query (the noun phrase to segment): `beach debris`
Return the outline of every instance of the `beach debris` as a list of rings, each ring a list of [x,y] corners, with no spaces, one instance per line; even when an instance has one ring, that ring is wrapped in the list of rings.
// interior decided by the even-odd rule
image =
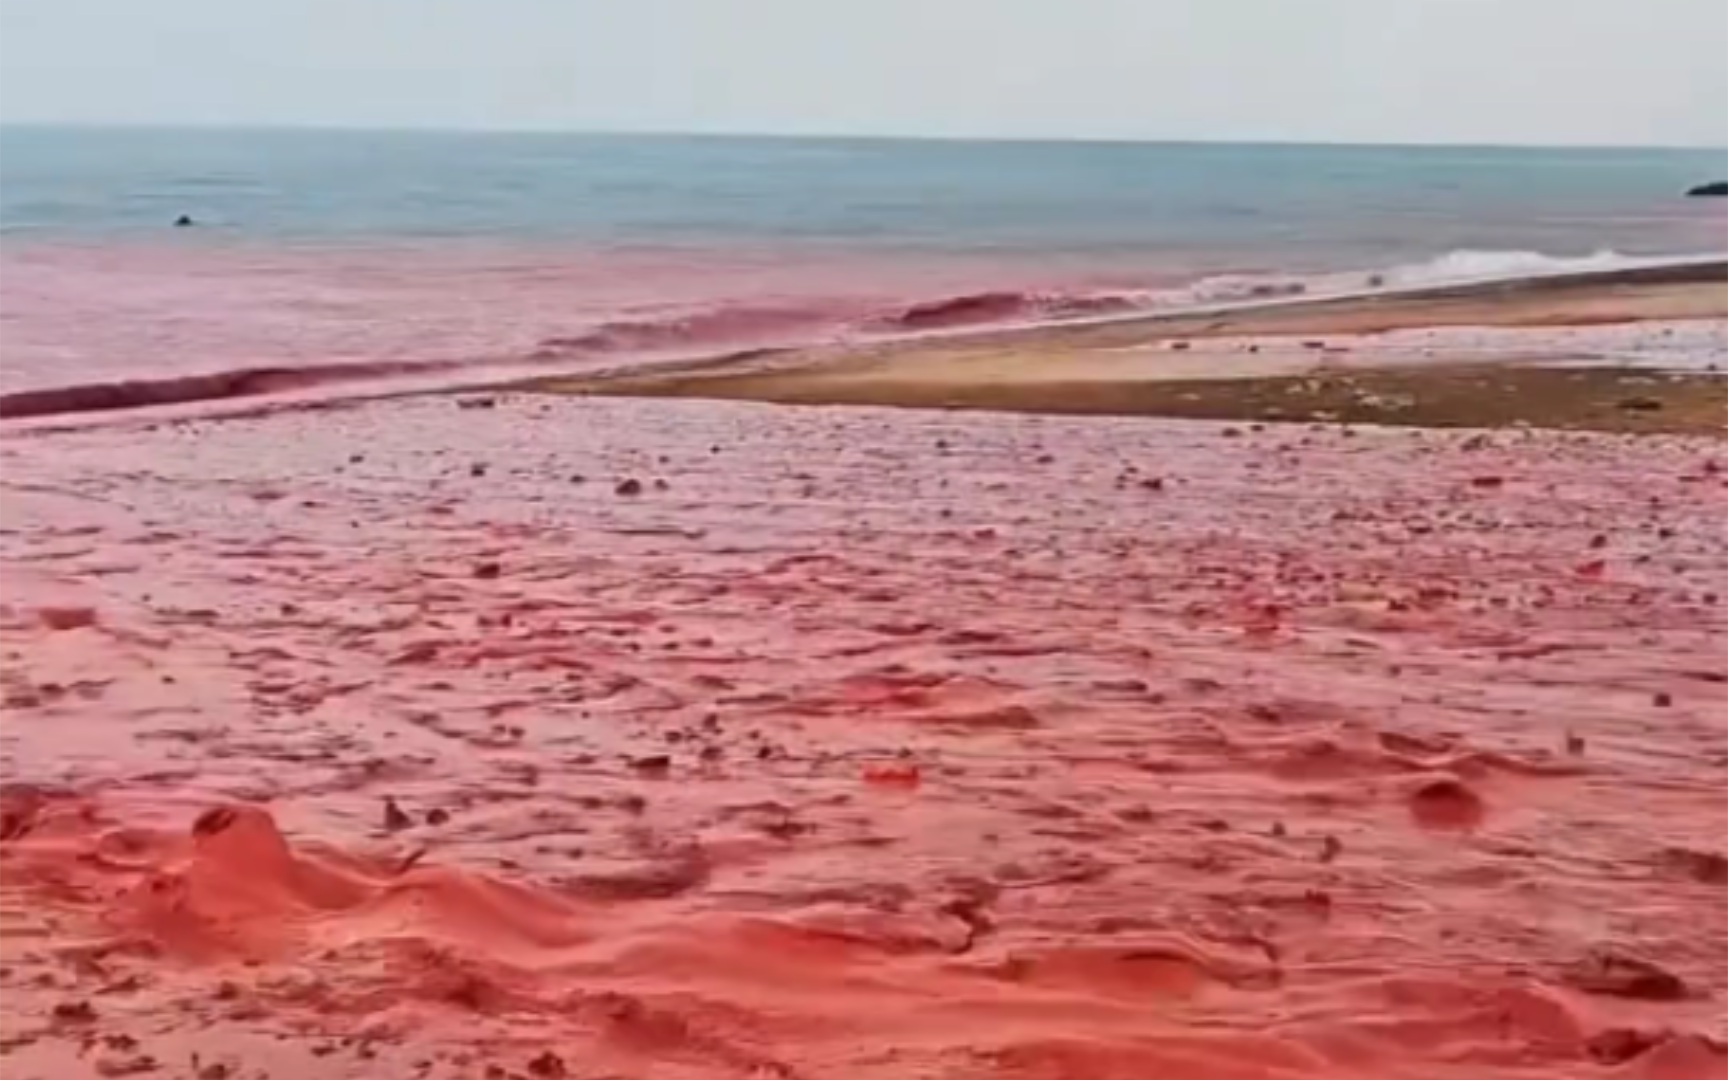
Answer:
[[[617,483],[615,487],[615,494],[622,496],[632,496],[639,495],[643,489],[642,483],[634,478],[625,478]]]
[[[1565,749],[1568,754],[1574,756],[1582,756],[1586,750],[1586,741],[1584,737],[1569,731],[1565,737]]]
[[[495,561],[487,561],[477,564],[473,569],[473,575],[476,579],[485,580],[495,580],[501,576],[501,564]]]
[[[494,409],[497,405],[497,399],[492,397],[459,398],[457,404],[459,409],[468,410]]]
[[[659,491],[664,491],[669,489],[669,482],[662,478],[656,478],[653,483],[654,488]]]
[[[1657,692],[1653,697],[1653,705],[1658,708],[1666,708],[1671,707],[1673,703],[1673,699],[1671,693],[1665,692]]]
[[[483,477],[487,474],[488,466],[484,463],[478,462],[471,464],[469,472],[471,477],[478,478]]]
[[[1503,477],[1496,475],[1482,475],[1472,477],[1470,483],[1472,487],[1483,489],[1498,489],[1504,486],[1505,481]]]
[[[640,773],[655,775],[663,775],[670,770],[672,762],[669,755],[659,754],[634,758],[630,760],[629,764],[632,769]]]
[[[448,811],[442,808],[435,807],[427,812],[425,819],[428,825],[439,826],[446,824],[449,820],[450,815]]]
[[[1631,411],[1646,412],[1661,411],[1664,407],[1663,402],[1658,399],[1640,396],[1621,399],[1615,406],[1622,411]]]
[[[1318,860],[1323,863],[1332,863],[1343,850],[1343,843],[1333,835],[1329,834],[1323,837]]]
[[[1599,550],[1605,548],[1608,543],[1608,537],[1604,534],[1597,534],[1591,538],[1588,546],[1593,550]]]
[[[1191,343],[1184,340],[1177,340],[1169,343],[1169,348],[1173,351],[1188,351],[1191,347]]]
[[[1165,480],[1161,477],[1155,477],[1142,479],[1139,484],[1143,489],[1151,491],[1161,491],[1165,490]]]
[[[1605,576],[1607,563],[1603,560],[1598,559],[1581,563],[1574,567],[1575,576],[1589,580],[1600,580]]]

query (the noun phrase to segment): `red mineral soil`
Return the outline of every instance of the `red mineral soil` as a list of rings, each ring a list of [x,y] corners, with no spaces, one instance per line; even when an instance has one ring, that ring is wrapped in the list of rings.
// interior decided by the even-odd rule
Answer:
[[[1486,1077],[1675,1080],[1728,1075],[1728,865],[1723,846],[1728,755],[1727,458],[1709,438],[1254,425],[507,395],[479,402],[430,397],[213,422],[127,423],[0,438],[4,801],[0,833],[0,1071],[10,1080],[98,1077],[780,1080],[1479,1080]]]

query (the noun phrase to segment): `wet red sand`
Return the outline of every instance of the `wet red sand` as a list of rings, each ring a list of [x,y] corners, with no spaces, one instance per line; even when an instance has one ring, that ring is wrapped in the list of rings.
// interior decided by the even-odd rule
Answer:
[[[1513,433],[1486,436],[518,397],[476,408],[436,397],[141,430],[134,426],[0,440],[5,578],[0,1061],[7,1076],[834,1078],[1067,1080],[1724,1076],[1728,715],[1727,492],[1719,443]]]

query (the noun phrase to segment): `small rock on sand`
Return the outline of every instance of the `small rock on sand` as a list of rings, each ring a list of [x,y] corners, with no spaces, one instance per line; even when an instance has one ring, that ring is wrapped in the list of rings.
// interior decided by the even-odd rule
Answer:
[[[53,606],[39,609],[38,616],[43,625],[53,631],[66,631],[91,627],[97,623],[97,617],[94,607]]]
[[[1649,961],[1607,950],[1597,950],[1566,972],[1567,982],[1584,993],[1649,1001],[1680,1001],[1690,996],[1690,990],[1678,976]]]
[[[384,827],[389,831],[398,831],[411,827],[414,823],[412,818],[400,808],[393,798],[386,796],[383,815]]]

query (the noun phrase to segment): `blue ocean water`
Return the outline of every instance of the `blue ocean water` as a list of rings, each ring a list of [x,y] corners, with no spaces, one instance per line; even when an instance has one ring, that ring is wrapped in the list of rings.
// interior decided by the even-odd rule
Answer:
[[[0,127],[0,382],[31,386],[254,366],[577,359],[844,336],[941,323],[1074,317],[1265,295],[1266,291],[1412,284],[1728,250],[1723,201],[1682,198],[1686,187],[1728,173],[1723,153],[1703,150],[1599,150],[685,137],[284,130],[100,129]],[[198,227],[173,228],[182,213]]]
[[[9,234],[94,237],[155,232],[184,212],[231,239],[304,240],[506,238],[603,244],[708,243],[730,240],[1001,253],[1187,254],[1210,263],[1264,262],[1337,267],[1422,258],[1453,250],[1531,250],[1563,255],[1610,249],[1630,254],[1699,252],[1723,246],[1720,223],[1678,197],[1685,187],[1728,170],[1723,153],[1704,150],[1605,150],[680,137],[381,132],[0,128],[0,226]]]

